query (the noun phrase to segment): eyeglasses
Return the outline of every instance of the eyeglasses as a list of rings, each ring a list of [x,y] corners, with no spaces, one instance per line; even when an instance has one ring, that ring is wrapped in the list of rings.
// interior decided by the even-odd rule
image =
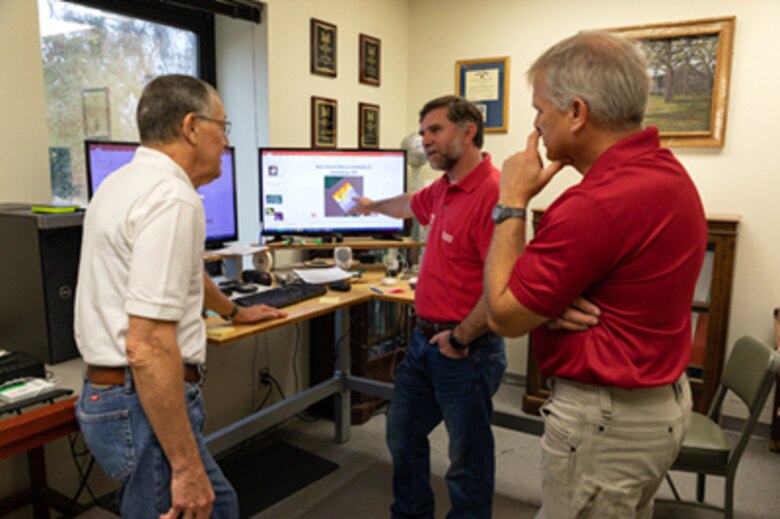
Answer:
[[[205,121],[214,123],[222,126],[224,136],[226,137],[229,135],[231,128],[231,122],[227,120],[221,120],[204,116],[199,114],[195,114],[197,118]]]

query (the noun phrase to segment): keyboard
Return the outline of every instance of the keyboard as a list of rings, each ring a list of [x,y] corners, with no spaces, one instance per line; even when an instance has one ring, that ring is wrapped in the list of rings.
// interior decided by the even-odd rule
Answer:
[[[238,305],[246,307],[260,304],[264,304],[276,308],[281,308],[287,306],[306,300],[324,295],[327,291],[326,287],[321,285],[303,284],[295,283],[245,296],[238,297],[232,300]]]

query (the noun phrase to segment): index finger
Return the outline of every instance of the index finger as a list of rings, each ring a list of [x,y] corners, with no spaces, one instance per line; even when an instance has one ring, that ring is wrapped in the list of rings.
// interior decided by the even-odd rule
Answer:
[[[540,166],[543,166],[541,157],[538,152],[540,134],[538,130],[534,130],[528,135],[527,142],[526,153],[532,153],[538,160]]]

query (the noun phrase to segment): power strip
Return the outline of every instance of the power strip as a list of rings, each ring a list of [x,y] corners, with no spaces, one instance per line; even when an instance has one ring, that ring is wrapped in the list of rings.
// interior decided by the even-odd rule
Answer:
[[[33,397],[43,392],[54,388],[54,384],[46,380],[38,378],[27,378],[23,379],[18,379],[5,383],[0,389],[0,401],[8,403],[14,403],[24,399]]]

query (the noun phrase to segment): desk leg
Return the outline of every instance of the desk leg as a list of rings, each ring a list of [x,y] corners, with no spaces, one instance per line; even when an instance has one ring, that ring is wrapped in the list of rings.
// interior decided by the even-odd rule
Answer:
[[[335,329],[334,338],[337,342],[336,347],[336,358],[335,375],[340,378],[341,383],[339,392],[335,396],[334,408],[335,439],[337,443],[344,443],[348,441],[350,436],[351,414],[351,393],[348,388],[347,379],[350,372],[350,346],[344,346],[344,341],[338,341],[343,335],[343,323],[345,316],[345,310],[338,310],[335,315],[334,331]]]
[[[47,488],[47,480],[45,462],[44,447],[40,446],[27,452],[28,466],[30,482],[30,487],[32,492],[33,498],[32,504],[33,508],[33,516],[37,519],[47,519],[50,517],[48,504],[45,499],[40,499],[40,492]]]

